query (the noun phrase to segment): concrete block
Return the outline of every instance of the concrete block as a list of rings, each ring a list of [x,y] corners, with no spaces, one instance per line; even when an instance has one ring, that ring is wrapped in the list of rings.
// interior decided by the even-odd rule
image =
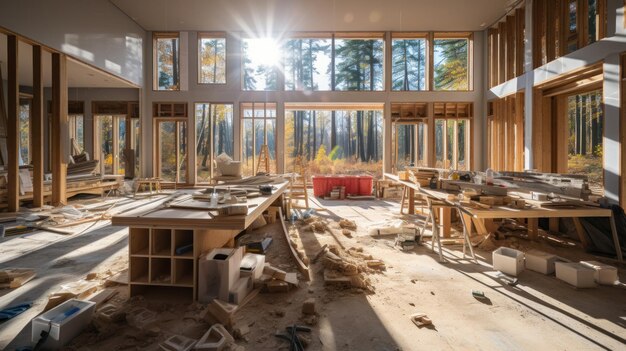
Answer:
[[[178,335],[173,335],[165,341],[159,345],[162,350],[169,351],[188,351],[192,349],[196,343],[196,340],[191,339],[184,336]]]
[[[60,349],[69,342],[83,330],[90,323],[94,313],[96,302],[71,299],[33,319],[31,329],[31,341],[36,344],[41,336],[42,331],[50,332],[46,341],[41,346],[40,350],[53,350]]]
[[[228,332],[223,325],[219,324],[215,324],[209,329],[197,343],[195,346],[195,350],[206,351],[220,351],[224,349],[228,345],[233,343],[234,341],[233,337]]]
[[[229,302],[237,305],[241,303],[245,298],[253,289],[253,280],[249,277],[241,277],[235,284],[229,293]]]
[[[243,252],[243,248],[230,249],[232,248],[221,248],[211,250],[208,254],[201,256],[199,260],[198,271],[198,301],[207,303],[216,297],[228,302],[229,292],[235,283],[240,277],[240,266]]]
[[[594,276],[595,270],[583,264],[575,262],[556,262],[555,265],[556,277],[578,288],[584,288],[595,287]]]
[[[559,258],[555,255],[551,254],[537,250],[530,250],[525,253],[525,268],[534,271],[544,274],[548,275],[554,273],[555,267],[555,263]]]
[[[263,273],[265,262],[265,255],[256,254],[250,253],[246,253],[243,257],[240,266],[240,277],[244,277],[249,276],[253,279],[259,279]]]
[[[613,285],[619,280],[617,268],[597,261],[581,261],[580,263],[586,266],[595,270],[594,277],[595,282],[599,284],[608,285]]]
[[[520,251],[513,249],[505,247],[501,247],[495,250],[494,250],[492,254],[493,268],[503,273],[511,275],[516,276],[524,270],[524,253]]]

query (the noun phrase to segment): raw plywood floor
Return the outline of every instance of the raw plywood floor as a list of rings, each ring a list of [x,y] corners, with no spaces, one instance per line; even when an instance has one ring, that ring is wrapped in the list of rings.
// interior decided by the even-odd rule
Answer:
[[[428,247],[422,246],[411,252],[401,252],[391,247],[392,238],[372,238],[367,233],[368,224],[395,217],[399,210],[397,201],[372,201],[324,201],[325,205],[337,216],[355,220],[359,227],[353,238],[340,237],[346,247],[362,247],[368,253],[386,262],[387,270],[383,273],[369,275],[376,292],[369,294],[324,287],[319,264],[313,266],[313,282],[302,282],[296,291],[279,294],[260,294],[236,314],[236,324],[252,325],[245,341],[238,342],[249,350],[266,350],[285,349],[286,343],[273,337],[274,332],[296,322],[302,324],[300,309],[303,301],[310,297],[316,297],[319,315],[307,350],[369,350],[474,349],[478,350],[581,349],[597,350],[622,348],[626,335],[626,289],[602,286],[592,289],[576,289],[554,278],[533,272],[523,272],[514,288],[499,280],[490,265],[491,252],[478,251],[479,266],[462,259],[460,247],[446,247],[445,255],[449,262],[442,265]],[[29,320],[43,308],[47,294],[54,291],[59,284],[76,280],[91,271],[101,272],[125,266],[127,252],[126,229],[101,224],[79,235],[66,236],[44,233],[4,239],[0,244],[0,267],[35,267],[39,274],[37,279],[14,291],[0,290],[0,308],[25,300],[33,300],[37,303],[31,310],[0,326],[0,349],[27,345],[30,338]],[[141,342],[126,334],[112,336],[94,344],[82,339],[88,346],[82,349],[110,349],[118,347],[157,350],[159,341],[165,340],[168,331],[173,330],[193,336],[206,330],[204,326],[181,320],[178,324],[168,315],[168,324],[160,332]],[[311,257],[323,244],[335,244],[333,236],[302,231],[301,235],[306,253]],[[286,244],[277,241],[270,248],[269,261],[287,269],[294,266],[285,261]],[[409,320],[409,315],[416,312],[426,313],[433,321],[434,327],[417,329]],[[571,259],[590,258],[577,250],[556,248],[537,243],[542,249],[556,252]],[[482,290],[489,299],[481,302],[472,297],[471,290]],[[161,306],[159,311],[176,311],[178,306]],[[197,313],[187,304],[187,315]],[[132,304],[141,305],[147,302],[134,300]],[[320,212],[321,216],[337,217]],[[275,231],[268,227],[260,231]],[[621,280],[626,280],[622,269]],[[531,245],[522,240],[521,245]]]

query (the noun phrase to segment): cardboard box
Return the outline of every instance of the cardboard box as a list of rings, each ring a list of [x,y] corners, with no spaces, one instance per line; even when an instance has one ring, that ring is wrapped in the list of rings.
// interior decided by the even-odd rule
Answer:
[[[520,251],[513,249],[505,247],[501,247],[495,250],[494,250],[492,254],[493,268],[503,273],[511,275],[516,276],[524,270],[524,253]]]
[[[544,274],[553,274],[555,270],[555,263],[559,258],[555,255],[551,254],[537,250],[530,250],[525,253],[525,268],[534,271]]]
[[[594,277],[595,282],[599,284],[608,285],[613,285],[619,280],[617,268],[597,261],[581,261],[580,263],[586,266],[595,270]]]
[[[242,247],[234,249],[230,248],[225,248],[213,249],[207,254],[200,256],[198,264],[198,300],[205,303],[210,302],[213,298],[218,298],[224,301],[229,301],[229,293],[235,283],[240,277],[240,266],[243,253]]]
[[[49,336],[42,346],[40,350],[53,350],[60,349],[69,342],[83,330],[90,323],[94,313],[96,302],[73,299],[71,299],[33,319],[31,331],[31,341],[35,344],[40,340],[42,331],[49,332]]]
[[[595,270],[587,266],[577,262],[556,262],[555,265],[556,277],[578,288],[586,288],[595,287],[594,276]]]

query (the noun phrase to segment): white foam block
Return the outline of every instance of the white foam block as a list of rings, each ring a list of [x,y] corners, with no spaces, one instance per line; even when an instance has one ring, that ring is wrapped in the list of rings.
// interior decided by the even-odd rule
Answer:
[[[556,262],[555,265],[556,277],[578,288],[586,288],[595,287],[594,276],[595,270],[587,266],[577,262]]]
[[[90,323],[93,316],[96,304],[95,302],[71,299],[37,317],[32,320],[32,326],[31,341],[36,344],[41,336],[42,331],[50,332],[47,339],[41,347],[41,350],[55,350],[61,348],[81,332]]]
[[[594,277],[595,282],[599,284],[608,285],[614,285],[616,281],[619,281],[618,272],[617,268],[597,261],[581,261],[580,263],[586,266],[595,270]]]
[[[259,279],[263,273],[263,268],[265,264],[265,255],[256,254],[250,253],[246,253],[243,258],[240,265],[240,276],[243,277],[250,276],[254,280]]]
[[[505,247],[501,247],[493,251],[492,256],[493,268],[503,273],[511,275],[516,276],[524,270],[524,253],[520,251],[513,249]]]
[[[554,273],[555,267],[555,263],[557,259],[556,255],[551,254],[537,250],[530,250],[525,253],[525,268],[534,271],[544,274],[548,275]]]

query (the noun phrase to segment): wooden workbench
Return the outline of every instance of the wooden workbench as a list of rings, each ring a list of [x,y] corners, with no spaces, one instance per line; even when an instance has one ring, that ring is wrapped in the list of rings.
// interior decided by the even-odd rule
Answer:
[[[135,211],[117,215],[112,218],[112,225],[129,226],[129,280],[130,296],[140,294],[147,290],[160,290],[166,294],[197,300],[198,259],[202,253],[213,248],[228,246],[233,248],[235,236],[245,229],[273,203],[281,197],[289,182],[283,182],[276,185],[272,195],[248,199],[249,208],[247,215],[221,216],[214,211],[167,207],[163,204],[179,195],[194,193],[197,189],[181,190],[174,195],[163,200]],[[176,249],[187,245],[193,245],[193,249],[180,255],[176,255]]]
[[[475,226],[478,233],[484,235],[496,229],[491,227],[493,219],[507,218],[516,219],[527,219],[529,238],[536,241],[538,234],[538,218],[572,218],[582,244],[586,245],[586,235],[578,218],[593,217],[608,217],[610,222],[613,240],[616,250],[617,257],[620,263],[623,259],[612,210],[604,208],[587,206],[581,206],[570,208],[546,208],[540,207],[520,209],[516,209],[505,206],[495,206],[489,209],[479,209],[448,200],[448,195],[460,193],[455,191],[437,189],[423,188],[413,182],[400,180],[397,175],[385,173],[384,177],[409,188],[409,213],[414,213],[414,208],[411,208],[416,191],[427,196],[439,199],[459,208],[466,220],[467,229],[471,234],[471,222]],[[440,216],[440,223],[443,227],[444,237],[446,237],[446,229],[449,236],[450,226],[450,213]],[[451,211],[445,208],[441,210]]]

